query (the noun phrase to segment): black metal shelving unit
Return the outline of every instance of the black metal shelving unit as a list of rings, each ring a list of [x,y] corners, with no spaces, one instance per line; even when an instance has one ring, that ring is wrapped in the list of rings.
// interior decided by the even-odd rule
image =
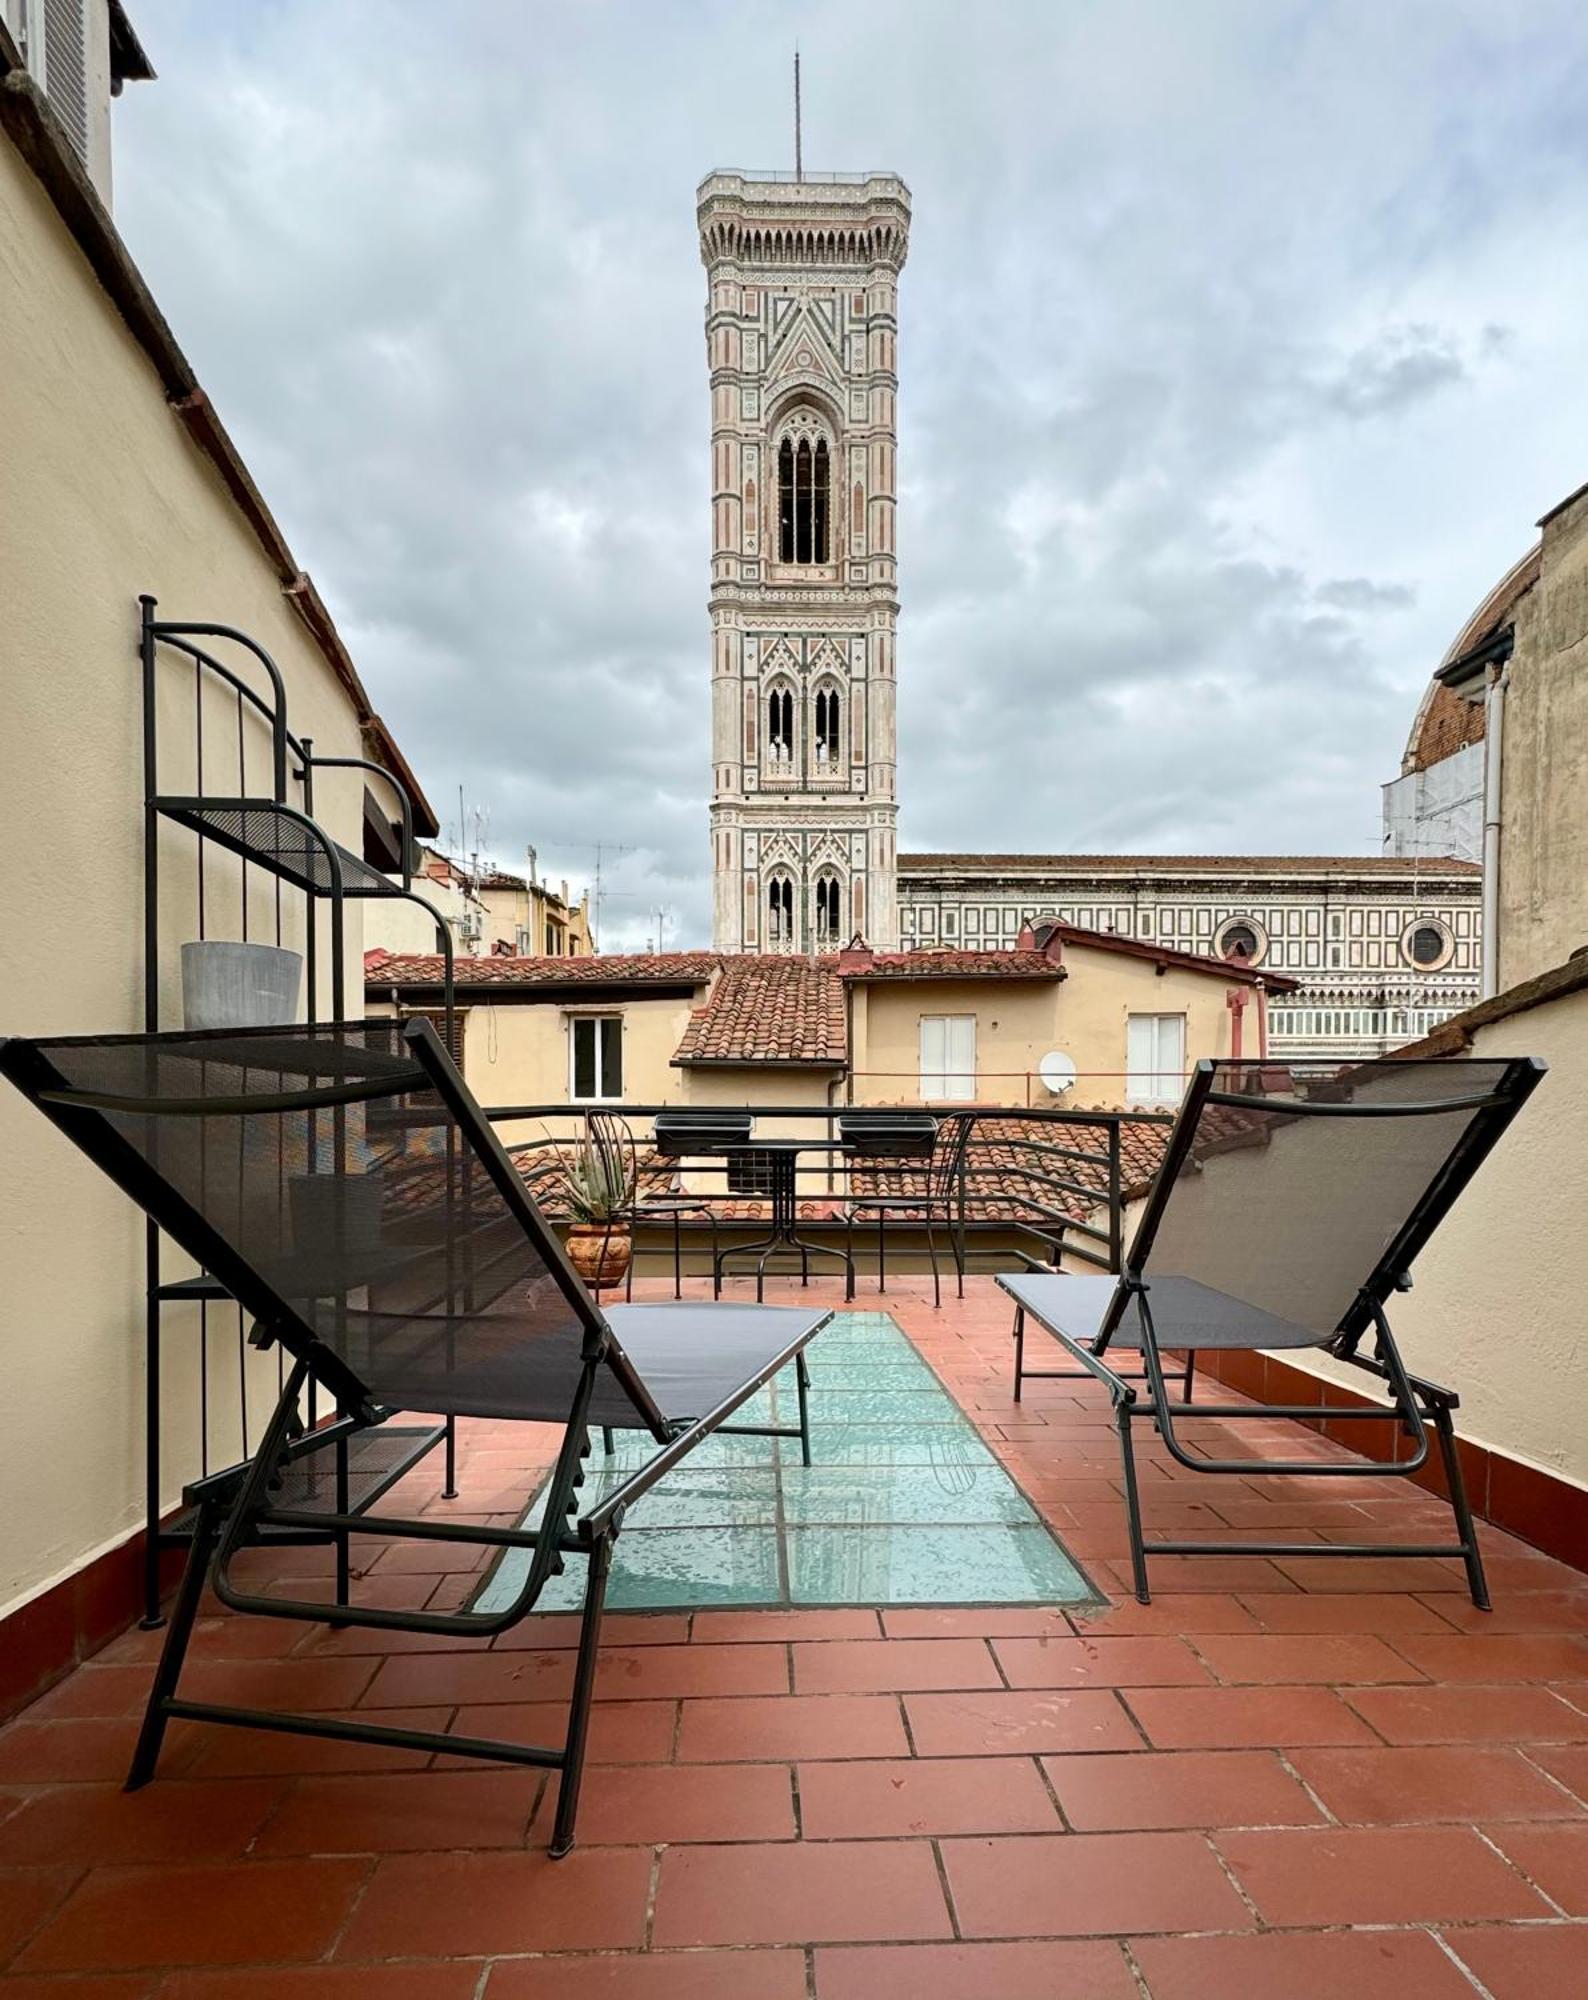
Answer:
[[[324,946],[334,1018],[346,1018],[345,908],[351,900],[400,898],[415,903],[432,917],[445,967],[444,1002],[449,1044],[455,1008],[453,941],[444,917],[413,886],[413,802],[398,776],[371,759],[320,755],[289,729],[284,679],[268,652],[245,632],[221,623],[161,620],[154,596],[140,597],[139,655],[142,675],[144,796],[144,1028],[150,1034],[175,1024],[161,1022],[161,824],[180,827],[197,841],[198,939],[206,937],[209,915],[206,851],[220,848],[240,861],[239,932],[248,941],[254,877],[274,883],[272,941],[282,944],[285,895],[301,896],[306,1022],[316,1022]],[[168,1310],[198,1308],[197,1374],[201,1476],[211,1473],[212,1312],[236,1314],[237,1421],[244,1460],[251,1454],[248,1396],[249,1331],[244,1313],[223,1285],[205,1272],[168,1280],[163,1274],[161,1233],[151,1222],[146,1229],[146,1462],[145,1625],[161,1623],[161,1554],[190,1540],[191,1517],[160,1518]],[[385,1423],[295,1460],[293,1509],[361,1513],[438,1445],[445,1454],[444,1492],[454,1491],[454,1426],[448,1421],[418,1426]],[[362,771],[389,791],[401,825],[401,883],[332,838],[314,819],[315,772],[329,769]],[[161,734],[189,716],[192,789],[165,793],[160,786]],[[275,1536],[283,1543],[336,1544],[338,1601],[346,1602],[351,1581],[347,1538],[299,1530]],[[249,775],[265,755],[268,732],[269,790],[250,790]],[[251,680],[215,648],[238,648],[255,670]],[[192,704],[188,710],[170,676],[191,670]],[[304,1420],[311,1433],[321,1419],[312,1392]],[[220,772],[226,788],[206,782]]]

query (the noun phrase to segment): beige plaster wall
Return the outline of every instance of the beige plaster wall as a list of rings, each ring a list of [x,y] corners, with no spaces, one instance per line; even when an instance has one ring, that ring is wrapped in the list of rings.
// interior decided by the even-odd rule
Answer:
[[[900,1103],[918,1100],[920,1018],[927,1014],[974,1014],[977,1019],[977,1101],[1046,1107],[1054,1102],[1035,1072],[1048,1051],[1059,1048],[1077,1064],[1078,1082],[1070,1102],[1077,1107],[1118,1104],[1124,1100],[1128,1016],[1133,1013],[1181,1013],[1187,1017],[1187,1059],[1228,1054],[1231,1018],[1223,979],[1177,968],[1160,973],[1150,961],[1094,948],[1066,946],[1063,960],[1069,976],[1062,982],[996,980],[880,980],[855,986],[853,1005],[855,1097],[858,1102]],[[1245,1048],[1256,1051],[1256,993],[1246,1009]]]
[[[1588,942],[1588,719],[1588,497],[1586,493],[1544,523],[1540,581],[1518,603],[1503,742],[1499,954],[1499,987],[1503,991],[1559,964]]]
[[[291,723],[327,753],[359,753],[357,722],[340,685],[289,604],[267,556],[167,404],[157,377],[10,143],[0,138],[0,597],[5,655],[0,668],[0,790],[15,851],[28,857],[0,877],[0,1031],[33,1034],[127,1031],[142,1027],[142,782],[137,593],[155,592],[165,616],[222,620],[255,634],[288,678]],[[0,1616],[129,1535],[142,1523],[143,1221],[134,1208],[6,1085],[0,1091],[0,1331],[9,1437],[0,1459]],[[170,1314],[167,1325],[169,1451],[162,1486],[170,1504],[198,1464],[195,1317]],[[168,913],[160,933],[163,1024],[181,1022],[177,943],[198,933],[194,843],[167,827],[160,834]],[[177,668],[163,676],[164,780],[179,790],[193,781],[193,683]],[[210,935],[237,936],[243,904],[238,865],[213,848],[206,859],[204,904]],[[358,844],[362,780],[327,772],[319,789],[318,814],[341,839]],[[230,1409],[237,1326],[233,1308],[210,1309],[215,1407]],[[215,698],[206,714],[211,759],[236,735],[236,703]],[[250,895],[250,934],[274,937],[274,898],[263,882]],[[247,740],[247,779],[264,787],[269,765],[262,732]],[[235,1423],[218,1418],[211,1435],[212,1464],[236,1455]],[[256,1424],[276,1363],[262,1357],[251,1402]],[[349,968],[358,977],[361,943],[356,904],[348,926]]]

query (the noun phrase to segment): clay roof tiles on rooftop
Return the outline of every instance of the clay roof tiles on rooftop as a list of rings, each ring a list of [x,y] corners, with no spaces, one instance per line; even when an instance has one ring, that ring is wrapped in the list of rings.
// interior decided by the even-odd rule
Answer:
[[[694,1013],[671,1061],[677,1066],[754,1063],[841,1067],[847,1060],[846,1007],[835,956],[814,960],[799,957],[758,955],[727,957],[705,1005]]]
[[[707,983],[722,960],[709,951],[651,954],[614,954],[528,957],[524,956],[459,957],[454,968],[457,987],[487,986],[498,988],[580,985],[691,985]],[[439,954],[392,954],[376,950],[365,954],[366,987],[441,986],[445,964]]]

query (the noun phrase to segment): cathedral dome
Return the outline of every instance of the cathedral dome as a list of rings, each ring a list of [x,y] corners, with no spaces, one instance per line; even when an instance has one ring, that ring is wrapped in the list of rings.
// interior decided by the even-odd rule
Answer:
[[[1484,738],[1484,704],[1464,699],[1434,677],[1420,703],[1402,760],[1402,775],[1422,771]],[[1484,597],[1457,634],[1440,664],[1443,669],[1491,637],[1510,617],[1517,602],[1538,579],[1540,564],[1540,545],[1533,546]]]

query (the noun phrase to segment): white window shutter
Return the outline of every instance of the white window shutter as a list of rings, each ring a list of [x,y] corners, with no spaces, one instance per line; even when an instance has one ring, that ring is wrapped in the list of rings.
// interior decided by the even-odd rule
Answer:
[[[944,1073],[946,1066],[946,1017],[922,1016],[920,1020],[920,1092],[923,1099],[936,1099],[944,1095]]]
[[[976,1053],[975,1036],[976,1018],[973,1014],[946,1018],[947,1035],[945,1096],[959,1100],[970,1100],[975,1096]]]
[[[42,0],[44,55],[44,88],[51,107],[65,128],[78,155],[86,164],[88,147],[87,92],[87,66],[85,0]]]

